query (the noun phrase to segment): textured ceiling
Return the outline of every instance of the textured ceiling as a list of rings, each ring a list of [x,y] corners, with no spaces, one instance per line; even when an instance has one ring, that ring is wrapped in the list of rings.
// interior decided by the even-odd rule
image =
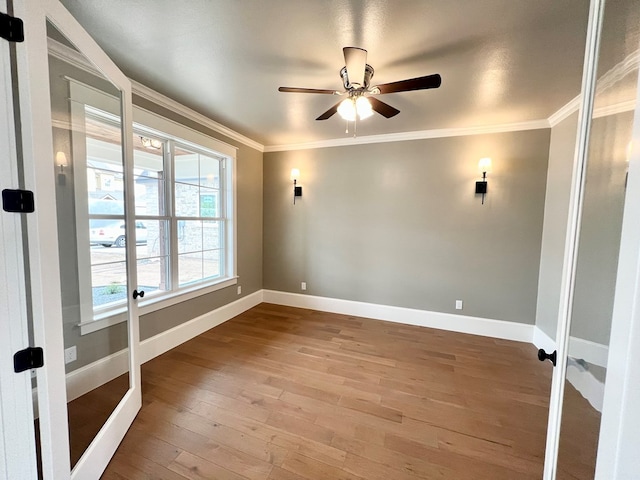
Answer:
[[[379,98],[402,111],[390,120],[377,115],[358,124],[358,135],[367,135],[520,122],[546,118],[579,93],[589,2],[585,0],[371,0],[367,1],[309,0],[181,0],[61,0],[71,12],[129,77],[265,145],[289,144],[346,137],[345,124],[337,115],[323,122],[313,120],[339,100],[334,96],[278,93],[278,86],[342,89],[338,71],[343,65],[342,46],[356,46],[368,49],[368,62],[375,70],[372,85],[435,73],[442,74],[441,89],[390,94]]]

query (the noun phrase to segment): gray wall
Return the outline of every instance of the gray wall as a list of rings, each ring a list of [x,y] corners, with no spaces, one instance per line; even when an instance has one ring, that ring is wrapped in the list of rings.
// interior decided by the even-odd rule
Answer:
[[[626,164],[626,149],[631,137],[633,112],[627,112],[594,119],[592,125],[580,234],[570,336],[608,346],[615,288],[625,190]],[[536,325],[553,340],[556,336],[563,260],[565,244],[573,160],[577,128],[577,112],[552,129],[550,149],[542,249],[536,320]]]
[[[560,293],[571,183],[572,169],[577,131],[578,114],[576,112],[551,129],[551,134],[544,214],[544,225],[543,230],[536,317],[536,326],[551,338],[555,340],[560,297]]]
[[[307,281],[307,294],[533,324],[535,316],[550,129],[518,132],[284,152],[265,153],[264,167],[264,288],[300,293],[300,282]],[[476,162],[483,156],[493,157],[493,172],[488,175],[489,191],[484,206],[474,192],[475,181],[479,179]],[[303,197],[293,206],[290,173],[291,168],[300,168]],[[464,311],[454,310],[456,298],[464,301]]]
[[[238,284],[242,286],[242,295],[237,295],[236,285],[140,317],[140,335],[143,340],[228,303],[262,289],[262,216],[263,180],[262,176],[263,154],[141,98],[134,96],[134,104],[240,148],[237,153],[237,259],[239,280]],[[57,183],[56,193],[59,230],[59,245],[62,287],[61,295],[65,314],[63,328],[65,348],[77,345],[77,361],[67,365],[67,371],[71,371],[125,348],[127,344],[126,327],[121,324],[81,336],[79,326],[79,301],[77,273],[78,269],[73,188],[73,176],[68,169],[64,185]],[[50,59],[52,72],[50,83],[54,100],[52,107],[54,117],[63,122],[69,121],[68,84],[63,75],[77,79],[85,83],[107,88],[108,84],[86,72],[70,66],[56,59]],[[54,132],[54,150],[69,150],[70,140],[67,130],[56,128]],[[73,168],[73,158],[69,158],[69,168]]]
[[[633,122],[633,111],[594,119],[592,126],[582,218],[580,233],[572,320],[571,325],[571,336],[605,345],[609,344],[622,224],[627,166],[627,146],[630,141]]]

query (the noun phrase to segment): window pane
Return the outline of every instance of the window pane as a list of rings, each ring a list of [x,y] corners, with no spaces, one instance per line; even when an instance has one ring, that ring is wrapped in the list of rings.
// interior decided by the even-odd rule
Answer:
[[[159,215],[164,214],[164,197],[163,193],[164,179],[164,163],[163,159],[164,153],[164,144],[162,141],[134,134],[134,169],[135,197],[136,215]]]
[[[210,157],[204,155],[200,155],[200,185],[203,186],[215,188],[220,188],[220,162],[218,159]]]
[[[136,249],[137,258],[145,258],[150,257],[165,256],[169,254],[168,240],[170,236],[169,233],[169,222],[162,220],[136,220],[136,239],[138,245]]]
[[[221,269],[221,264],[220,260],[221,252],[220,250],[212,250],[203,252],[203,274],[204,278],[211,278],[220,276],[222,272]]]
[[[219,192],[218,190],[202,187],[200,190],[200,217],[220,217],[219,200]]]
[[[175,206],[176,216],[185,217],[199,217],[199,187],[180,183],[176,183],[175,188]]]
[[[155,291],[165,291],[170,289],[169,278],[167,274],[169,263],[169,256],[163,257],[155,257],[139,259],[137,262],[137,272],[139,289],[145,290],[145,295]]]
[[[190,221],[180,220],[177,222],[178,228],[178,252],[180,253],[197,252],[202,250],[202,243],[203,229],[201,221]]]
[[[175,147],[174,167],[174,173],[175,181],[177,182],[194,185],[199,185],[199,159],[200,155],[178,146]]]
[[[126,262],[117,262],[115,263],[92,265],[92,280],[93,302],[94,308],[117,302],[125,302],[127,297],[126,276]]]
[[[220,222],[216,221],[203,221],[203,250],[219,249],[221,245],[220,236],[221,233]]]
[[[179,255],[179,283],[181,287],[202,280],[203,276],[202,267],[202,252],[192,253]]]

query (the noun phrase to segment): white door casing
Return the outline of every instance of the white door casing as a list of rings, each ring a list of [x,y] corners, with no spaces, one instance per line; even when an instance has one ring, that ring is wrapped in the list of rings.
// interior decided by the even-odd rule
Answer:
[[[12,354],[29,346],[26,301],[21,223],[22,214],[5,212],[1,210],[0,218],[0,293],[0,480],[37,478],[34,420],[31,397],[31,380],[30,371],[14,373]],[[0,39],[0,146],[0,190],[19,188],[16,142],[13,113],[12,84],[9,45],[8,41]],[[0,0],[0,12],[8,13],[6,0]]]

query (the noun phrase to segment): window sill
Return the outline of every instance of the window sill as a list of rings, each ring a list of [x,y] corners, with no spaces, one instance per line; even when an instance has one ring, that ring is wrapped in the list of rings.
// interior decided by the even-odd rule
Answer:
[[[201,284],[176,291],[148,298],[138,302],[138,315],[142,316],[173,305],[232,286],[238,283],[238,276],[219,280],[206,284]],[[85,335],[127,321],[127,311],[125,307],[121,307],[110,312],[101,314],[92,321],[80,323],[80,334]]]

